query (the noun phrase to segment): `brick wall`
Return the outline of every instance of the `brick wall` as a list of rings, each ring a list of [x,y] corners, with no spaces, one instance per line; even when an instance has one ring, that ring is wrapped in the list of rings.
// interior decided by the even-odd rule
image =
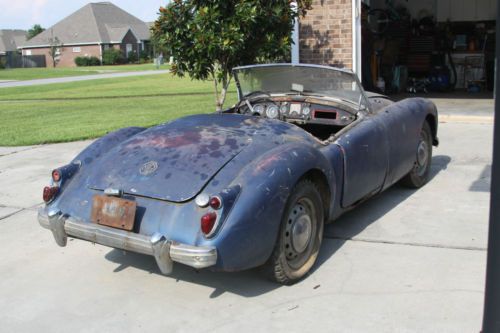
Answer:
[[[76,57],[93,56],[100,58],[100,45],[85,45],[81,46],[79,45],[77,46],[63,46],[61,49],[60,59],[58,63],[57,62],[57,67],[76,67],[74,60]],[[47,67],[53,67],[52,57],[49,54],[50,48],[36,48],[23,50],[23,54],[26,55],[27,54],[26,50],[31,50],[31,55],[45,55]],[[80,52],[73,52],[79,50],[73,48],[79,48]]]
[[[347,68],[352,69],[352,0],[313,0],[313,9],[307,13],[305,17],[300,19],[300,28],[299,32],[300,46],[299,50],[300,54],[300,62],[327,65],[334,65]]]

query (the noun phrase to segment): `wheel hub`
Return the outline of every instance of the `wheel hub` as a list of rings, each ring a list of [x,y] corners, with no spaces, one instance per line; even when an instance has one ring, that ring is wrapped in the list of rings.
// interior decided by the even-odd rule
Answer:
[[[312,233],[312,220],[308,212],[304,206],[300,204],[296,204],[293,208],[290,213],[288,218],[286,232],[286,255],[289,260],[295,259],[306,250],[310,242]]]
[[[419,167],[423,167],[427,164],[428,158],[428,149],[427,144],[423,139],[419,144],[417,151],[417,162]]]
[[[296,221],[293,226],[292,231],[292,245],[295,251],[299,253],[303,252],[306,248],[309,242],[311,234],[311,225],[312,225],[310,217],[307,215],[301,215]]]

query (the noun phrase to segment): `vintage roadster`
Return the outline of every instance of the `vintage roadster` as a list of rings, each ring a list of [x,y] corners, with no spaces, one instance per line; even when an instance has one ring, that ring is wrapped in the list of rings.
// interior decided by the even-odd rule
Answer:
[[[184,117],[149,129],[134,127],[121,129],[98,139],[66,165],[52,171],[50,185],[44,188],[43,197],[46,204],[38,213],[39,224],[52,231],[58,245],[66,246],[68,236],[112,247],[154,256],[161,272],[169,275],[175,261],[195,268],[235,271],[261,266],[268,276],[279,283],[291,284],[303,277],[313,266],[320,248],[324,223],[332,221],[348,210],[399,181],[408,186],[418,188],[428,182],[433,146],[438,144],[437,131],[438,117],[435,105],[426,99],[413,98],[394,103],[385,97],[363,91],[355,75],[351,72],[326,66],[308,65],[272,64],[240,67],[233,69],[240,101],[234,106],[221,112]]]

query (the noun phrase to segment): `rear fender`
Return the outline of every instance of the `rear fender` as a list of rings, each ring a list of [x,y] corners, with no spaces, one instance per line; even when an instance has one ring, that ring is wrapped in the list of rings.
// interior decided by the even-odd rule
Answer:
[[[77,162],[82,164],[82,166],[91,164],[97,159],[117,145],[129,138],[145,130],[145,128],[137,127],[127,127],[110,133],[102,137],[95,141],[81,152],[74,158],[73,163]]]
[[[219,251],[220,264],[224,270],[241,270],[263,265],[271,254],[275,245],[285,205],[294,187],[306,173],[312,170],[317,170],[323,173],[327,180],[332,199],[333,193],[334,176],[325,158],[317,149],[301,143],[293,143],[285,146],[280,146],[264,154],[250,164],[246,166],[232,184],[241,186],[241,192],[237,201],[217,238],[217,247]]]

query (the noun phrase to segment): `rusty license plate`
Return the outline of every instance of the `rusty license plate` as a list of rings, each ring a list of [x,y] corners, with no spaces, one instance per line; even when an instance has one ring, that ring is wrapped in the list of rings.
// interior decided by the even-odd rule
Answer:
[[[134,224],[136,209],[136,202],[119,198],[96,195],[93,198],[93,203],[91,217],[91,222],[107,226],[130,231],[134,228]]]

